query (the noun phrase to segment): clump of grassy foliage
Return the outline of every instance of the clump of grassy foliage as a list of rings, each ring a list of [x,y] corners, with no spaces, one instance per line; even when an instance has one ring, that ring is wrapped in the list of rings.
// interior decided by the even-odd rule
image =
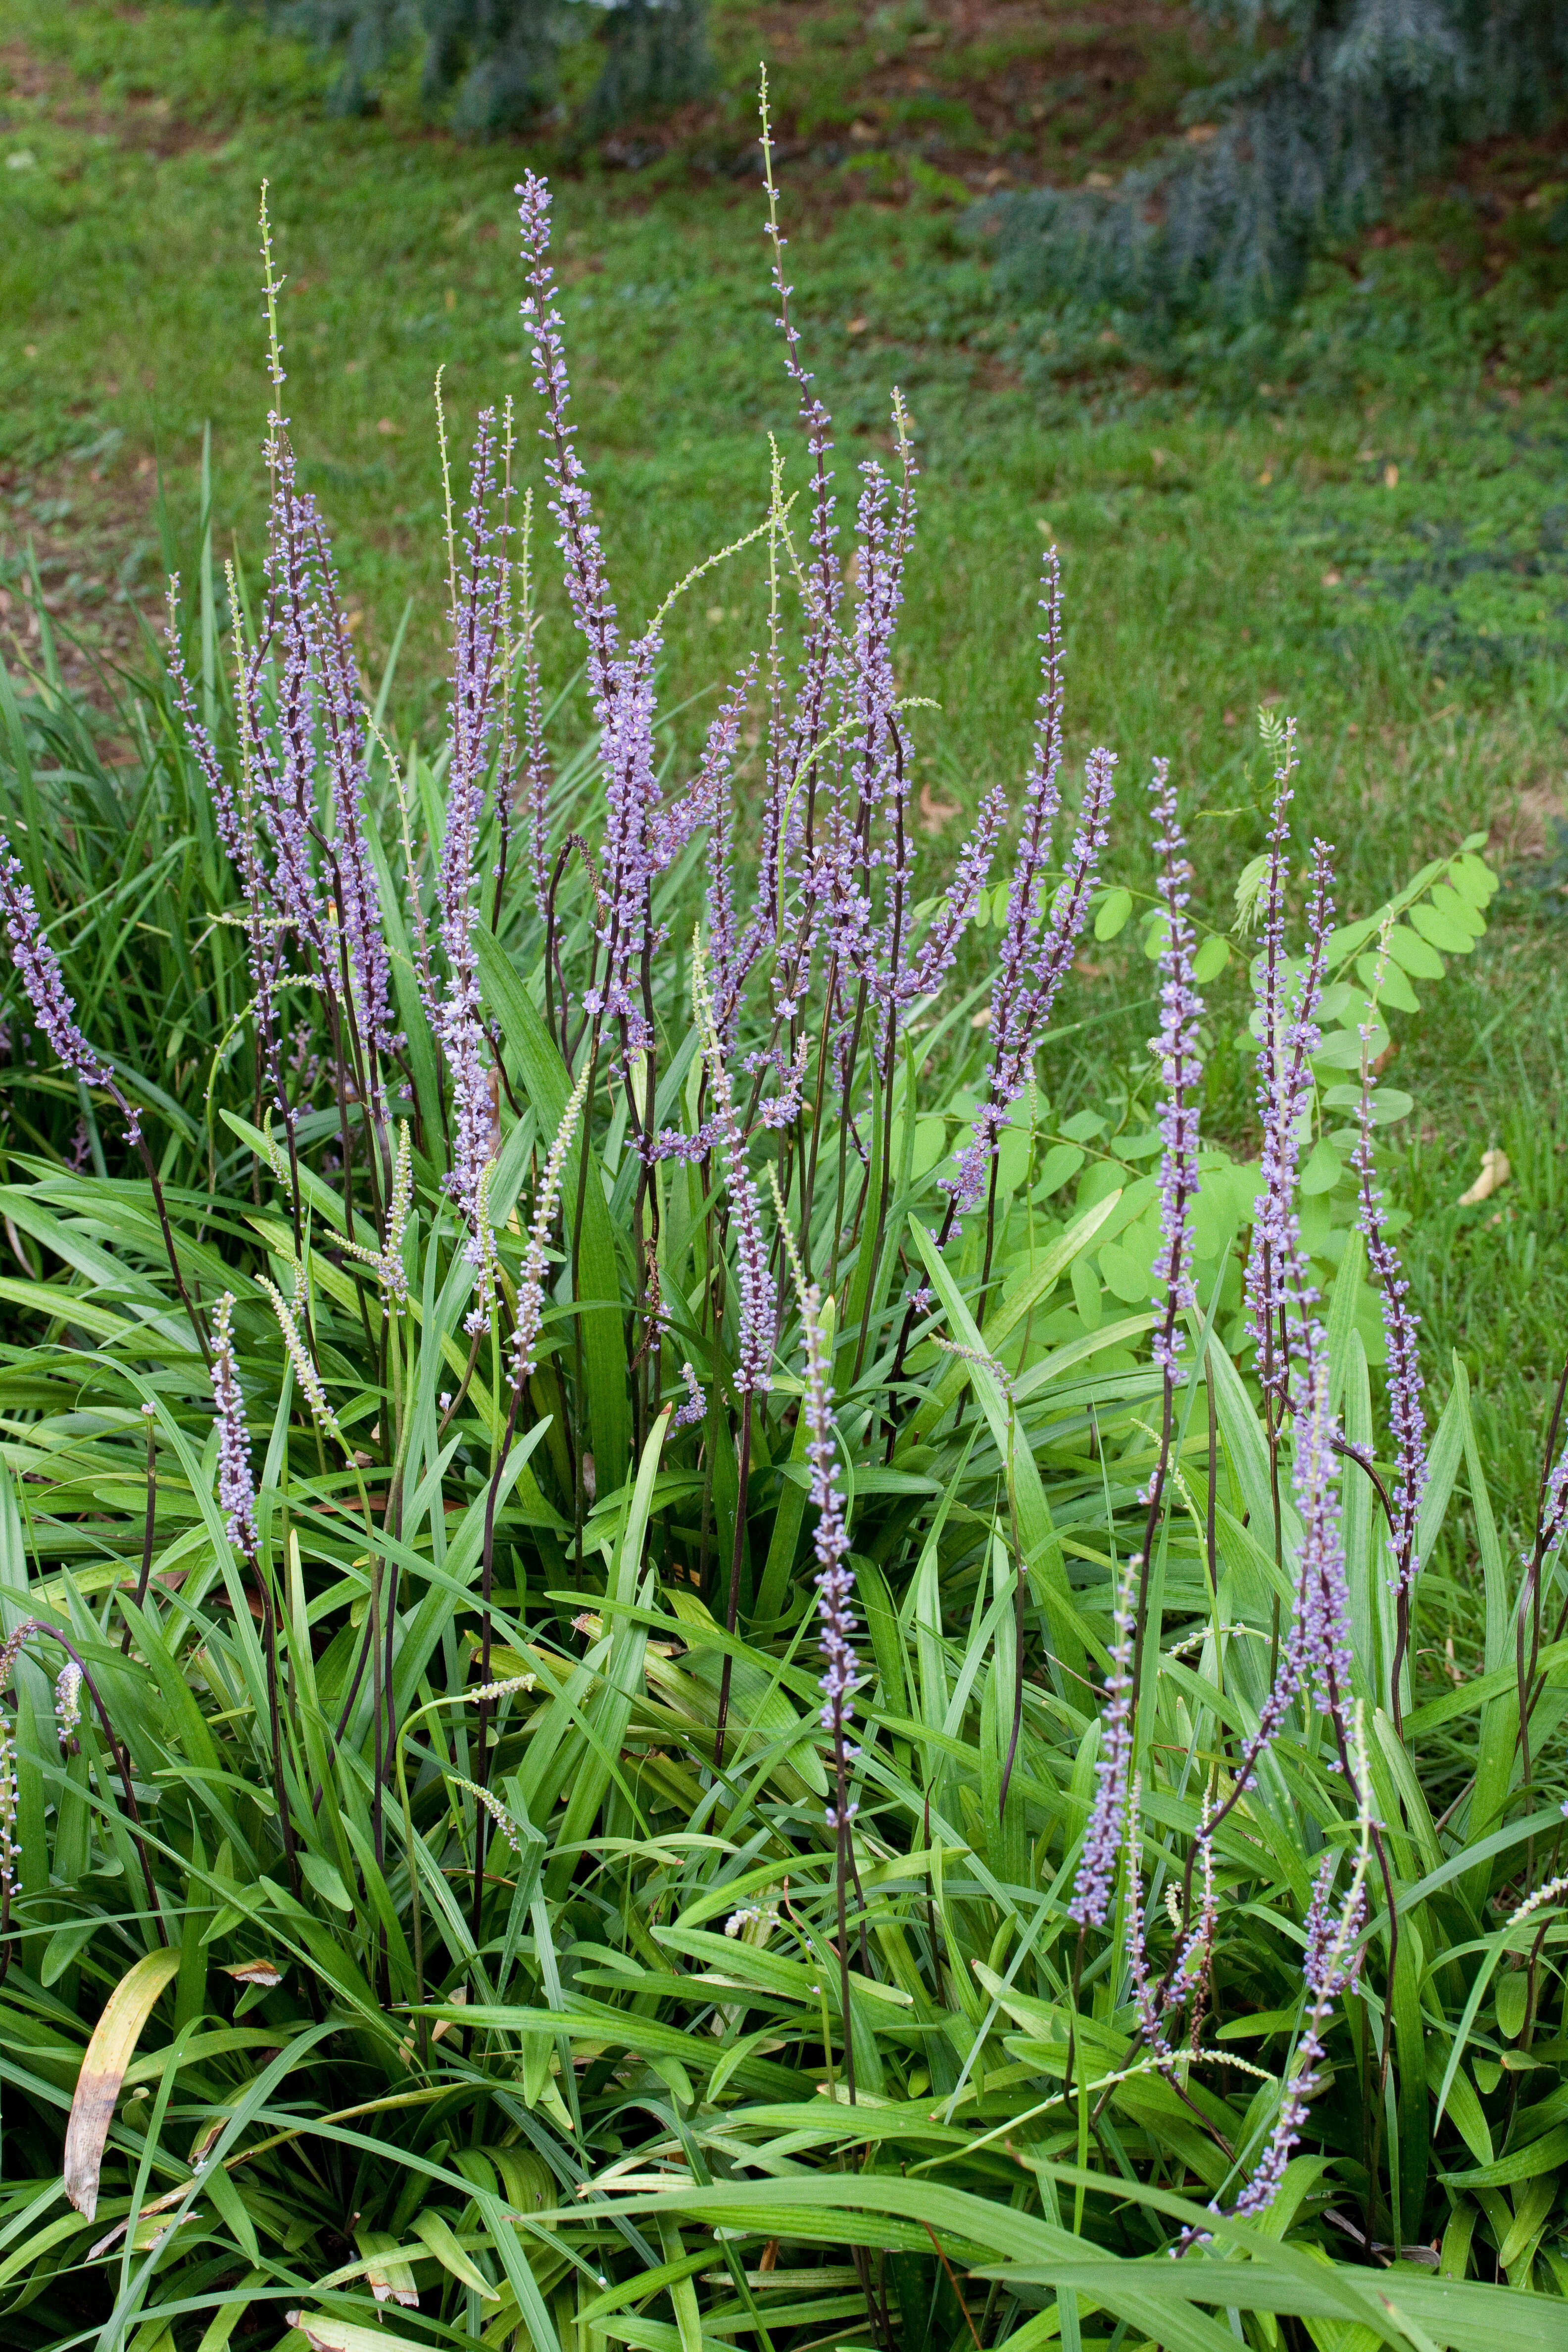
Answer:
[[[1173,789],[1156,774],[1160,864],[1142,901],[1098,870],[1115,762],[1093,754],[1077,813],[1062,819],[1062,666],[1052,565],[1037,752],[998,880],[999,801],[933,892],[910,849],[910,706],[893,656],[915,477],[865,470],[847,583],[826,413],[788,336],[812,468],[804,517],[776,487],[753,535],[768,561],[768,624],[685,780],[656,715],[658,633],[619,634],[570,436],[537,182],[523,211],[547,478],[597,726],[554,755],[533,614],[540,538],[510,413],[479,420],[466,515],[447,522],[452,692],[440,745],[396,744],[359,680],[322,524],[273,415],[266,567],[195,582],[168,682],[127,703],[118,768],[44,675],[4,699],[13,1021],[0,1538],[5,2137],[0,2254],[18,2344],[379,2346],[818,2345],[1346,2344],[1568,2345],[1556,2196],[1562,2153],[1560,1400],[1523,1570],[1500,1541],[1464,1368],[1434,1366],[1430,1429],[1372,1141],[1411,1106],[1377,1076],[1394,1014],[1481,935],[1495,880],[1468,836],[1372,911],[1333,928],[1320,856],[1300,954],[1288,952],[1293,738],[1279,723],[1269,845],[1238,882],[1237,932],[1196,923]],[[1074,944],[1140,919],[1160,1000],[1160,1054],[1121,1102],[1058,1099]],[[1261,1170],[1199,1139],[1212,987],[1250,932],[1265,1150]],[[1483,1671],[1429,1696],[1413,1668],[1453,1608],[1439,1545],[1479,1555]],[[156,1181],[127,1146],[104,1066],[141,1127]]]

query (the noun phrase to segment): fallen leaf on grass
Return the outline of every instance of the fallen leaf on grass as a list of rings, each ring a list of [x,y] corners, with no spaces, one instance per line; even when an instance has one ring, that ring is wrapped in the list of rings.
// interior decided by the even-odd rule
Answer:
[[[940,833],[947,822],[959,813],[957,803],[937,800],[929,783],[921,786],[919,797],[919,812],[921,829],[930,835]]]
[[[424,2347],[416,2346],[410,2339],[380,2327],[370,2327],[321,2315],[291,2309],[285,2315],[289,2326],[299,2330],[313,2352],[424,2352]]]
[[[1489,1199],[1510,1180],[1511,1172],[1510,1164],[1505,1153],[1499,1149],[1489,1149],[1483,1153],[1480,1172],[1473,1183],[1459,1198],[1458,1205],[1466,1206],[1478,1205]]]

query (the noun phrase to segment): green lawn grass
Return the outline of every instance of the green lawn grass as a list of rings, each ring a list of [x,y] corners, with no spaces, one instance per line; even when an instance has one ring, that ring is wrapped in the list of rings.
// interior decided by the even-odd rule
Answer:
[[[1071,741],[1111,743],[1134,802],[1152,753],[1172,756],[1193,813],[1205,908],[1215,918],[1262,835],[1258,703],[1294,710],[1304,741],[1302,821],[1337,841],[1346,904],[1364,909],[1426,857],[1485,827],[1504,866],[1528,866],[1563,803],[1568,594],[1568,254],[1549,243],[1552,142],[1471,158],[1354,251],[1324,260],[1301,314],[1286,326],[1152,344],[1132,321],[1084,331],[1017,313],[957,198],[999,173],[1068,174],[1139,151],[1218,54],[1124,33],[1086,77],[1083,16],[1034,9],[1014,44],[916,49],[908,12],[717,9],[721,84],[712,105],[652,131],[647,168],[616,171],[563,138],[464,146],[420,122],[400,83],[375,121],[326,116],[331,65],[249,20],[180,6],[7,0],[0,158],[0,459],[10,621],[31,541],[63,620],[122,646],[132,607],[154,613],[164,560],[192,562],[202,436],[210,428],[217,539],[255,562],[264,398],[255,203],[267,177],[283,268],[288,399],[304,475],[327,509],[373,677],[410,605],[394,706],[405,730],[421,726],[442,661],[440,493],[431,395],[437,368],[460,436],[482,404],[513,394],[531,430],[510,191],[524,161],[555,172],[577,412],[624,612],[644,617],[672,580],[763,511],[768,433],[790,427],[752,177],[712,167],[743,156],[753,58],[776,49],[790,259],[814,364],[837,421],[840,480],[888,444],[888,394],[902,385],[915,415],[923,515],[903,632],[909,689],[934,696],[917,754],[940,859],[983,785],[1020,771],[1035,692],[1034,582],[1047,533],[1062,544],[1069,609]],[[1459,1346],[1521,1441],[1515,1505],[1523,1509],[1535,1392],[1518,1367],[1550,1358],[1563,1320],[1558,1114],[1565,1019],[1557,898],[1519,891],[1401,1043],[1400,1079],[1417,1099],[1398,1186],[1418,1213],[1409,1246],[1435,1348]],[[762,572],[747,555],[701,582],[671,619],[667,693],[700,726],[705,691],[758,639]],[[1131,935],[1086,959],[1083,1011],[1142,988]],[[1515,1181],[1486,1212],[1453,1209],[1488,1142],[1509,1149]],[[1240,1055],[1216,1052],[1209,1115],[1235,1137],[1248,1117]],[[1100,1056],[1137,1062],[1142,1015],[1092,1032]],[[575,659],[558,602],[544,643],[558,682]],[[1124,821],[1118,856],[1142,879],[1142,833]]]

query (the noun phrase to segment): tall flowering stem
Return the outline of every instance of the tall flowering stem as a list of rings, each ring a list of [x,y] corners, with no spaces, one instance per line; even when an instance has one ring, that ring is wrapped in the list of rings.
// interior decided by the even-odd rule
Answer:
[[[1047,903],[1049,856],[1058,809],[1064,692],[1059,560],[1054,545],[1047,553],[1041,611],[1042,686],[1037,707],[1033,758],[1024,797],[1024,816],[991,1002],[991,1055],[981,1101],[952,1179],[941,1180],[947,1200],[937,1246],[945,1248],[958,1216],[987,1203],[983,1285],[989,1280],[994,1237],[998,1139],[1008,1108],[1029,1077],[1083,929],[1109,828],[1117,760],[1109,751],[1097,748],[1088,758],[1079,822],[1063,879]],[[983,804],[973,840],[988,856],[1004,812]],[[916,1318],[910,1307],[900,1329],[889,1386],[898,1388]],[[971,912],[979,877],[960,874],[949,897]],[[932,981],[953,950],[950,938],[924,980]]]
[[[468,1227],[468,1256],[481,1276],[469,1328],[483,1328],[492,1301],[492,1283],[488,1227],[482,1195],[498,1146],[494,1081],[485,1038],[474,934],[477,914],[473,894],[478,844],[501,696],[503,612],[508,574],[506,543],[510,528],[503,495],[497,516],[495,417],[488,409],[479,416],[463,533],[464,567],[454,582],[452,628],[451,754],[447,782],[447,818],[437,881],[438,924],[448,982],[435,1024],[446,1055],[453,1086],[453,1153],[447,1184]]]
[[[809,562],[801,578],[805,605],[805,635],[801,662],[801,682],[793,719],[771,750],[769,802],[772,845],[781,855],[787,845],[782,823],[785,798],[804,778],[804,804],[797,815],[800,840],[807,859],[815,848],[817,760],[830,696],[844,658],[837,615],[843,591],[837,550],[837,533],[831,467],[832,419],[805,363],[790,303],[793,289],[784,274],[785,239],[779,222],[765,72],[761,93],[761,143],[767,203],[765,231],[771,247],[778,325],[784,341],[785,368],[798,392],[800,418],[813,472]],[[775,940],[782,932],[784,908],[776,898],[770,913]],[[776,870],[772,857],[764,862],[769,880]]]
[[[742,1407],[737,1454],[737,1494],[725,1618],[726,1631],[732,1636],[737,1629],[742,1570],[744,1562],[754,1396],[768,1391],[777,1293],[762,1230],[760,1205],[747,1160],[746,1139],[716,1024],[706,961],[700,936],[693,939],[692,1003],[706,1062],[707,1078],[724,1161],[731,1224],[736,1242],[738,1325],[734,1384]],[[727,1651],[722,1667],[715,1738],[714,1769],[722,1769],[733,1657]]]
[[[284,1770],[276,1613],[269,1576],[260,1559],[256,1517],[256,1495],[243,1394],[235,1351],[233,1328],[234,1294],[225,1292],[215,1312],[212,1380],[217,1441],[218,1499],[231,1544],[255,1578],[260,1598],[274,1788],[284,1853],[293,1885],[299,1883],[294,1834]]]
[[[1181,1919],[1190,1920],[1194,1868],[1201,1854],[1207,1870],[1216,1833],[1253,1785],[1259,1768],[1298,1699],[1316,1707],[1328,1720],[1341,1773],[1363,1814],[1371,1848],[1378,1862],[1388,1902],[1389,1982],[1397,1958],[1398,1923],[1390,1869],[1381,1831],[1371,1818],[1369,1786],[1356,1744],[1356,1721],[1351,1701],[1352,1656],[1349,1601],[1338,1490],[1338,1459],[1344,1451],[1330,1401],[1330,1372],[1324,1332],[1299,1286],[1286,1296],[1297,1372],[1294,1423],[1293,1496],[1302,1531],[1297,1562],[1293,1617],[1254,1731],[1236,1766],[1229,1791],[1204,1822],[1187,1854],[1181,1899]],[[1176,1981],[1174,1960],[1161,1985],[1159,2000],[1169,2000]],[[1382,2065],[1386,2073],[1391,2053],[1386,2043]]]
[[[1376,1175],[1370,1028],[1363,1032],[1356,1143],[1351,1158],[1358,1186],[1357,1215],[1370,1266],[1377,1285],[1385,1344],[1387,1408],[1394,1451],[1394,1476],[1389,1528],[1395,1622],[1394,1650],[1390,1670],[1390,1700],[1396,1728],[1403,1726],[1402,1682],[1409,1642],[1420,1511],[1428,1475],[1418,1318],[1409,1302],[1409,1287],[1399,1255],[1384,1230],[1383,1195]],[[1530,1729],[1527,1713],[1521,1712],[1521,1731],[1526,1780],[1530,1770]],[[1533,1636],[1540,1640],[1539,1585],[1537,1581]],[[1522,1643],[1522,1616],[1517,1630]]]
[[[1106,1706],[1100,1719],[1100,1746],[1095,1767],[1096,1783],[1068,1916],[1079,1927],[1105,1926],[1125,1832],[1132,1748],[1133,1643],[1136,1619],[1132,1587],[1140,1563],[1135,1554],[1127,1560],[1118,1576],[1112,1620],[1112,1640],[1105,1687]]]
[[[981,1108],[973,1122],[970,1143],[959,1154],[956,1176],[944,1185],[950,1197],[941,1238],[944,1244],[956,1215],[974,1209],[989,1189],[986,1263],[988,1272],[994,1220],[996,1142],[1011,1104],[1026,1080],[1081,934],[1105,843],[1114,787],[1115,757],[1104,749],[1093,751],[1086,766],[1084,796],[1065,875],[1054,896],[1047,898],[1050,852],[1060,803],[1064,696],[1059,557],[1054,544],[1046,554],[1041,611],[1042,686],[1037,707],[1033,759],[1024,797],[1024,816],[991,998],[991,1055]]]
[[[1325,2035],[1333,2006],[1342,1994],[1355,1990],[1359,1974],[1359,1940],[1366,1916],[1366,1882],[1372,1837],[1370,1814],[1364,1798],[1360,1803],[1361,1832],[1345,1895],[1337,1907],[1331,1901],[1337,1855],[1330,1849],[1320,1866],[1305,1926],[1303,1975],[1309,2001],[1268,2142],[1239,2195],[1226,2211],[1229,2216],[1254,2219],[1267,2211],[1278,2193],[1292,2152],[1300,2142],[1311,2102],[1324,2084]],[[1355,1782],[1363,1790],[1368,1784],[1359,1706],[1351,1738],[1356,1761]]]
[[[819,1646],[823,1661],[821,1724],[830,1741],[835,1795],[826,1818],[836,1840],[836,1885],[845,2077],[850,2103],[855,2102],[855,2080],[846,1893],[852,1862],[851,1841],[855,1806],[848,1795],[848,1769],[858,1752],[848,1738],[855,1694],[860,1685],[853,1641],[858,1623],[853,1612],[854,1574],[847,1562],[848,1542],[838,1481],[830,1370],[822,1330],[820,1293],[811,1285],[802,1298],[802,1318],[806,1358],[806,1382],[804,1410],[807,1420],[811,1499],[818,1516],[815,1536]]]
[[[1261,1171],[1265,1184],[1255,1219],[1246,1278],[1246,1292],[1273,1451],[1277,1452],[1280,1402],[1289,1366],[1280,1334],[1282,1272],[1290,1244],[1287,1226],[1294,1213],[1299,1104],[1290,1080],[1285,1035],[1288,976],[1285,938],[1285,896],[1290,841],[1290,810],[1294,796],[1295,720],[1286,720],[1283,759],[1275,774],[1275,795],[1268,840],[1259,949],[1256,965],[1255,993],[1258,1045],[1257,1092],[1262,1134]]]
[[[830,1358],[820,1287],[807,1279],[773,1168],[770,1175],[782,1235],[800,1296],[805,1375],[802,1406],[806,1430],[810,1498],[817,1516],[814,1538],[820,1653],[823,1661],[821,1725],[829,1740],[835,1790],[825,1819],[835,1835],[837,1917],[845,2080],[850,2104],[856,2096],[848,1961],[847,1889],[855,1871],[851,1827],[857,1808],[849,1797],[849,1769],[858,1754],[849,1737],[855,1695],[861,1685],[854,1641],[858,1625],[853,1611],[855,1583],[838,1475]]]
[[[1311,1056],[1320,1043],[1318,1012],[1322,988],[1327,935],[1332,914],[1331,851],[1322,841],[1314,842],[1306,967],[1293,981],[1285,950],[1285,899],[1295,767],[1295,721],[1286,720],[1268,847],[1260,950],[1256,963],[1257,1093],[1261,1129],[1260,1168],[1263,1180],[1246,1274],[1246,1296],[1263,1402],[1269,1465],[1276,1566],[1283,1562],[1280,1454],[1291,1368],[1303,1345],[1302,1318],[1312,1299],[1300,1245],[1297,1196],[1300,1147],[1311,1099]],[[1276,1598],[1271,1637],[1271,1667],[1278,1664],[1279,1629]]]
[[[604,960],[584,997],[584,1008],[596,1026],[605,1015],[619,1024],[626,1055],[645,1050],[653,1041],[646,1009],[633,995],[634,980],[649,940],[650,820],[658,797],[653,731],[653,674],[660,641],[653,630],[624,652],[594,509],[569,416],[570,393],[553,270],[550,258],[551,198],[543,179],[530,173],[517,187],[527,289],[521,309],[525,331],[532,342],[535,388],[544,404],[545,469],[573,615],[584,641],[590,700],[598,729],[605,810],[603,911],[598,935]]]
[[[1145,1496],[1145,1527],[1138,1567],[1138,1604],[1132,1664],[1132,1711],[1136,1717],[1146,1639],[1151,1569],[1174,1431],[1174,1392],[1182,1378],[1182,1317],[1194,1306],[1192,1214],[1199,1186],[1197,1091],[1203,1076],[1198,1031],[1203,1006],[1192,974],[1197,941],[1187,909],[1193,877],[1167,761],[1155,761],[1151,788],[1159,866],[1156,886],[1166,929],[1160,953],[1162,1022],[1153,1048],[1159,1058],[1164,1095],[1158,1125],[1163,1145],[1159,1176],[1161,1247],[1155,1262],[1156,1309],[1163,1309],[1152,1343],[1152,1359],[1162,1372],[1162,1423],[1157,1455]]]
[[[1330,1403],[1330,1370],[1321,1325],[1309,1325],[1295,1412],[1294,1497],[1302,1526],[1295,1633],[1298,1685],[1304,1694],[1313,1696],[1343,1744],[1352,1669],[1349,1603],[1338,1489],[1337,1424]]]
[[[1206,2000],[1217,1921],[1214,1870],[1214,1845],[1206,1811],[1200,1821],[1193,1850],[1201,1855],[1204,1867],[1203,1891],[1196,1920],[1188,1921],[1178,1913],[1176,1938],[1170,1968],[1164,1979],[1153,1982],[1149,1970],[1142,1895],[1140,1822],[1141,1783],[1134,1774],[1128,1801],[1126,1842],[1128,1877],[1125,1903],[1124,1948],[1141,2040],[1163,2073],[1173,2072],[1177,2057],[1171,2032],[1184,2005],[1191,2001],[1187,2035],[1189,2049],[1195,2050]]]
[[[1293,1352],[1300,1343],[1300,1307],[1305,1292],[1297,1201],[1300,1155],[1312,1095],[1311,1058],[1321,1043],[1319,1014],[1324,976],[1327,936],[1333,916],[1331,849],[1320,839],[1313,844],[1307,919],[1307,961],[1298,979],[1289,986],[1268,970],[1268,944],[1265,949],[1258,988],[1259,1027],[1258,1081],[1263,1189],[1258,1206],[1246,1277],[1246,1296],[1266,1411],[1276,1441],[1286,1411]],[[1271,879],[1266,942],[1283,923],[1272,911],[1274,887]]]

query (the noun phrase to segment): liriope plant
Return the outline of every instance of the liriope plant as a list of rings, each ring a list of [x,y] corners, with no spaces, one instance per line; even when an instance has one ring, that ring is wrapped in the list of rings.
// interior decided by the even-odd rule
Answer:
[[[1229,950],[1196,917],[1177,790],[1157,762],[1150,924],[1161,1011],[1140,1129],[1052,1107],[1053,1019],[1086,924],[1110,937],[1132,902],[1101,877],[1116,762],[1096,751],[1065,821],[1060,586],[1047,559],[1039,717],[1016,829],[992,794],[942,887],[921,896],[909,824],[911,715],[892,657],[916,477],[895,408],[898,477],[864,466],[847,587],[827,416],[796,336],[769,183],[777,299],[807,451],[804,530],[775,474],[759,532],[773,592],[765,646],[729,686],[684,782],[658,723],[659,629],[623,630],[574,438],[542,183],[519,204],[545,481],[594,721],[590,743],[552,773],[519,419],[483,415],[448,541],[453,684],[439,751],[399,751],[360,681],[322,520],[293,465],[273,329],[268,551],[255,596],[231,577],[233,684],[186,667],[177,602],[154,760],[205,782],[213,834],[188,867],[208,1021],[196,1111],[94,1035],[100,919],[43,923],[47,809],[35,778],[9,806],[4,905],[19,994],[92,1129],[86,1155],[13,1145],[0,1204],[23,1274],[5,1278],[0,1686],[0,2291],[19,2345],[531,2347],[1111,2344],[1531,2347],[1568,2341],[1555,2198],[1563,2152],[1559,1731],[1568,1456],[1559,1394],[1526,1561],[1510,1566],[1458,1362],[1435,1415],[1375,1163],[1388,1013],[1480,932],[1492,880],[1468,842],[1372,917],[1334,929],[1331,853],[1310,850],[1303,952],[1289,952],[1295,738],[1281,731],[1268,846],[1249,877],[1261,1153],[1256,1171],[1204,1144],[1205,987]],[[1485,1671],[1433,1697],[1415,1674],[1422,1599],[1473,1543]],[[989,984],[964,985],[980,912],[1000,935]],[[13,774],[29,739],[9,695]]]

